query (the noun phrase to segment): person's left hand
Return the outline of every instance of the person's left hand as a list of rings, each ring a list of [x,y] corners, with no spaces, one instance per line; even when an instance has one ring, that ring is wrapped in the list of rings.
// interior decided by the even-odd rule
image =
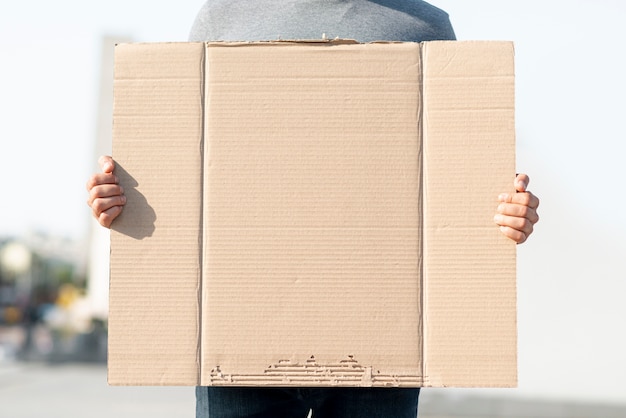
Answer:
[[[502,233],[509,238],[519,244],[525,242],[529,236],[533,231],[534,225],[538,222],[539,218],[537,211],[539,204],[539,199],[527,190],[529,182],[529,177],[525,174],[517,174],[515,181],[515,188],[518,193],[512,194],[504,193],[499,195],[498,199],[500,203],[497,208],[497,212],[494,218],[494,222],[499,225]]]

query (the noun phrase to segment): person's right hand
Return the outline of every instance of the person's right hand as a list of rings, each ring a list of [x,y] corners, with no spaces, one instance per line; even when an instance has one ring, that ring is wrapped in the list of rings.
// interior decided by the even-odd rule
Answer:
[[[121,213],[126,201],[123,188],[119,184],[119,179],[113,173],[115,166],[113,159],[109,156],[101,156],[98,161],[103,172],[92,175],[87,183],[87,189],[89,193],[87,204],[91,207],[93,215],[100,224],[105,227],[110,228],[113,221]]]

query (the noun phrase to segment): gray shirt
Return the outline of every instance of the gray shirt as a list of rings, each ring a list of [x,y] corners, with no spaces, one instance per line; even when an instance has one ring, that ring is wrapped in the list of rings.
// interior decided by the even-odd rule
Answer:
[[[383,41],[405,41],[418,42],[432,40],[455,40],[455,35],[446,12],[420,0],[221,0],[208,0],[200,10],[190,33],[189,41],[242,41],[310,39],[333,38],[355,39],[360,42]]]

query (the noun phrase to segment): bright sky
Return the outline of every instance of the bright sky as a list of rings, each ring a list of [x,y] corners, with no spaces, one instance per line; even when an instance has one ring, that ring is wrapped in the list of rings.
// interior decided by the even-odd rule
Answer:
[[[517,90],[518,170],[530,174],[532,190],[542,199],[541,220],[531,241],[519,247],[519,390],[498,392],[502,394],[626,402],[626,335],[624,331],[626,283],[626,217],[622,216],[626,201],[621,179],[626,142],[623,125],[626,91],[624,50],[626,3],[620,0],[476,0],[472,1],[434,0],[430,2],[448,11],[459,39],[513,40],[516,46]],[[0,237],[36,230],[82,239],[90,224],[84,184],[96,165],[93,156],[102,35],[129,36],[138,41],[184,41],[202,0],[179,2],[168,0],[47,1],[39,0],[28,2],[4,2],[0,9],[0,115],[0,143],[2,194],[0,201]]]

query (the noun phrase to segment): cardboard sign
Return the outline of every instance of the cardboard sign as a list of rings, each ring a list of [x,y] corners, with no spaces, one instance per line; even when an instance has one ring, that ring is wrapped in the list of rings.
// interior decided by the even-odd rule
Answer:
[[[345,42],[123,44],[116,47],[113,157],[129,202],[112,228],[109,336],[109,383],[117,385],[421,386],[516,386],[516,247],[493,223],[499,193],[511,192],[515,171],[514,92],[513,44],[506,42],[355,43]]]

